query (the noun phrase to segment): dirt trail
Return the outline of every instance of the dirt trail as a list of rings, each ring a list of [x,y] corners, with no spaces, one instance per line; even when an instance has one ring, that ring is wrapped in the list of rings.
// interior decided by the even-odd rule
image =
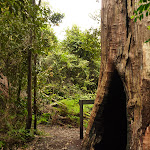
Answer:
[[[79,137],[79,129],[77,128],[72,128],[56,126],[50,127],[52,126],[39,126],[38,129],[43,132],[44,132],[44,135],[40,136],[36,136],[34,140],[27,145],[27,148],[18,148],[18,150],[81,150],[81,141]]]

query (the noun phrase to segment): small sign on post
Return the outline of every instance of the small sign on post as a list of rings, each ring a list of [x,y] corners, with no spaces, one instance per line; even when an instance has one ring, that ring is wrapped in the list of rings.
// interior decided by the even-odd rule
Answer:
[[[80,139],[83,139],[83,104],[94,104],[94,100],[79,100],[80,110]]]

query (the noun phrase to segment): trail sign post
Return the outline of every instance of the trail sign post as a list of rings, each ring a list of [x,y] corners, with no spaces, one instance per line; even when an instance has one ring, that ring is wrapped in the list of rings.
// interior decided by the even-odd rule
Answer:
[[[79,100],[80,110],[80,139],[83,139],[83,104],[94,104],[94,100]]]

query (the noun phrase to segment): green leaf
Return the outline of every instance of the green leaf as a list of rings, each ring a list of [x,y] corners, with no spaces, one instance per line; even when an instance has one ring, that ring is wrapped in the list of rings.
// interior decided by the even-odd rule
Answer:
[[[140,0],[139,3],[142,3],[143,1],[144,0]]]
[[[148,10],[146,13],[146,16],[150,15],[149,14]]]
[[[143,9],[143,5],[140,5],[137,10],[138,11],[144,10]]]
[[[134,14],[137,15],[137,11],[135,9]]]
[[[149,6],[150,8],[150,3],[146,3],[148,4],[144,4],[144,10],[148,10]]]
[[[139,16],[141,17],[138,19],[142,20],[143,18],[143,14]]]
[[[137,22],[137,18],[136,19],[135,17],[134,22]]]

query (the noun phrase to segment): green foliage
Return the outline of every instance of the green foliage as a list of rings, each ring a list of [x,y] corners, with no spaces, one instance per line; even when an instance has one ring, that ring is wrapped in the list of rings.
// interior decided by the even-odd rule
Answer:
[[[71,29],[66,29],[66,36],[65,40],[60,43],[55,47],[49,51],[47,57],[40,57],[39,61],[40,63],[38,77],[38,85],[39,93],[38,97],[41,103],[39,104],[43,109],[41,117],[39,117],[39,123],[50,124],[69,124],[75,126],[79,126],[79,105],[78,103],[80,99],[95,99],[95,94],[97,87],[99,73],[100,61],[100,36],[99,38],[100,31],[96,29],[87,30],[83,32],[78,27],[74,25]],[[85,114],[84,112],[85,119],[86,117],[84,124],[87,124],[87,118],[89,118],[89,112],[91,112],[91,106],[84,106]],[[46,110],[44,110],[45,106],[53,106],[54,103],[54,107],[50,108],[53,110],[50,114],[49,112],[45,113]]]
[[[138,9],[134,11],[134,16],[131,16],[131,19],[136,18],[134,20],[136,23],[137,19],[142,20],[144,16],[144,12],[146,17],[147,16],[150,14],[150,1],[149,3],[150,0],[140,0],[139,3],[140,6],[137,8]]]
[[[79,118],[80,114],[80,111],[79,100],[72,100],[66,99],[61,101],[59,111],[60,115],[67,117],[71,121],[70,124],[77,126],[79,126],[80,116]],[[91,110],[93,106],[94,105],[84,105],[83,108],[84,112],[83,110],[84,122],[84,126],[87,127],[87,122],[89,118]],[[66,105],[66,109],[62,107],[64,106],[62,105],[61,104],[61,103],[64,104],[65,107]]]
[[[58,41],[54,33],[49,24],[55,24],[60,22],[64,15],[53,11],[48,8],[41,6],[33,5],[31,1],[21,0],[2,0],[0,3],[0,49],[0,74],[3,74],[0,77],[0,90],[2,89],[0,97],[0,140],[10,142],[16,141],[14,142],[27,140],[30,136],[22,130],[24,130],[27,112],[27,100],[26,96],[27,78],[28,71],[27,70],[27,52],[29,48],[33,53],[33,54],[37,53],[40,55],[45,55],[50,49],[54,49]],[[9,136],[9,138],[4,138]]]
[[[150,0],[140,0],[139,3],[140,6],[137,8],[138,9],[134,11],[134,16],[131,16],[131,19],[136,18],[134,20],[136,23],[137,19],[142,20],[144,16],[144,12],[146,17],[147,16],[150,14],[150,1],[149,3]]]
[[[43,113],[39,118],[38,120],[38,124],[50,124],[51,114],[49,113]]]
[[[32,132],[28,132],[28,131],[24,129],[21,129],[17,130],[12,130],[8,133],[10,138],[11,137],[12,137],[15,143],[16,141],[19,142],[25,142],[30,141],[33,137],[33,133]]]
[[[83,32],[75,25],[70,29],[66,30],[66,37],[64,41],[62,42],[64,51],[66,50],[75,55],[79,59],[83,59],[81,60],[87,61],[86,66],[88,67],[88,71],[84,71],[87,73],[84,78],[88,79],[84,82],[84,83],[87,89],[93,92],[97,87],[98,78],[99,74],[100,60],[100,49],[101,51],[100,42],[100,31],[97,29],[93,29],[87,30]]]
[[[144,14],[147,18],[150,14],[150,0],[140,0],[139,3],[139,8],[138,6],[137,10],[134,11],[134,15],[130,17],[132,18],[130,19],[134,19],[134,20],[136,23],[139,18],[140,22],[144,17]],[[144,43],[150,42],[150,39],[149,39]],[[149,30],[149,25],[148,28]]]
[[[1,149],[9,147],[11,148],[14,144],[23,144],[30,141],[34,138],[33,132],[29,132],[23,128],[19,128],[21,129],[13,129],[8,131],[7,134],[3,134],[3,137],[0,137],[0,148],[3,148]]]
[[[2,141],[0,141],[0,149],[2,149],[5,145],[6,144]]]
[[[64,46],[64,49],[67,49],[72,53],[76,55],[80,58],[82,58],[86,60],[90,61],[94,59],[96,60],[100,60],[100,38],[99,40],[100,33],[97,29],[93,30],[87,30],[84,32],[83,32],[75,25],[71,28],[73,29],[67,29],[66,32],[66,37],[64,41],[62,42]]]
[[[79,112],[79,104],[78,106],[79,101],[77,100],[71,100],[67,99],[66,101],[65,99],[63,100],[59,101],[67,107],[68,114],[69,113],[70,114],[72,114],[72,116],[78,116]]]
[[[61,125],[65,125],[79,127],[80,116],[79,112],[80,113],[79,99],[64,99],[57,102],[57,106],[48,108],[50,109],[48,110],[52,112],[50,113],[44,113],[37,118],[39,118],[38,121],[39,124],[45,124],[56,125],[54,124]],[[84,105],[83,109],[84,111],[84,125],[86,128],[88,120],[90,116],[90,115],[93,105]]]
[[[62,23],[61,22],[64,17],[64,14],[61,14],[57,12],[57,13],[54,12],[50,17],[51,22],[54,24],[58,25],[58,23]]]

